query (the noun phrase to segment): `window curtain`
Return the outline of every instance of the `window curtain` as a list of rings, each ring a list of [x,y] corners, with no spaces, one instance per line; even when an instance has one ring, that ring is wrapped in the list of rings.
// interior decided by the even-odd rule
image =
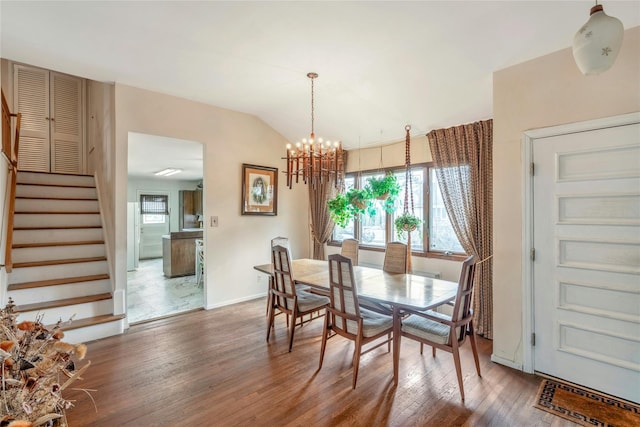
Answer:
[[[331,220],[327,202],[334,197],[338,191],[334,179],[326,179],[322,182],[316,182],[315,188],[309,181],[309,196],[311,223],[310,222],[311,235],[313,242],[313,259],[325,260],[324,247],[327,241],[331,238],[335,223]],[[338,188],[344,188],[344,169],[347,162],[348,152],[344,150],[339,175]]]
[[[492,139],[492,119],[445,129],[432,130],[427,136],[445,206],[455,232],[465,252],[476,256],[477,262],[473,304],[475,329],[477,333],[491,339],[493,331],[492,324],[493,315],[492,274]]]

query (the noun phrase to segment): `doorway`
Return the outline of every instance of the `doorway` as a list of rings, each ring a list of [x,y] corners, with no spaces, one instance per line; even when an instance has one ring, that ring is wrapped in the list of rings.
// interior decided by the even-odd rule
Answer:
[[[527,133],[525,153],[529,153],[533,166],[533,176],[528,180],[530,221],[525,221],[533,258],[524,263],[530,274],[530,293],[528,302],[532,317],[531,365],[535,371],[557,377],[632,401],[640,401],[637,388],[640,383],[640,115],[634,114]]]
[[[193,253],[195,258],[195,238],[203,239],[204,230],[198,227],[185,229],[183,218],[185,206],[183,201],[185,193],[203,195],[203,147],[201,143],[138,133],[129,133],[128,150],[128,186],[129,218],[127,226],[127,252],[128,262],[127,285],[127,315],[129,324],[147,321],[202,308],[204,304],[204,280],[197,282],[194,262],[180,264],[180,271],[176,273],[176,257],[172,255],[172,240],[177,236],[183,238],[185,233],[194,233]],[[200,210],[199,215],[203,215],[203,203],[199,203]],[[182,250],[185,241],[180,240]],[[168,169],[175,172],[166,174]],[[179,257],[183,262],[185,257]]]

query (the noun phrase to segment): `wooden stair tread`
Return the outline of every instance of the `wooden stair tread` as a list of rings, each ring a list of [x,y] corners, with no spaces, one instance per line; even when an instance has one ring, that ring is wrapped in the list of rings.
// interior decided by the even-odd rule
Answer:
[[[66,226],[44,227],[14,227],[14,231],[19,230],[51,230],[62,229],[66,230],[79,229],[99,229],[103,227],[100,225],[92,225],[94,226],[88,225],[90,226]]]
[[[54,260],[40,261],[17,263],[13,263],[13,268],[19,268],[32,267],[45,266],[66,264],[70,264],[87,262],[102,261],[107,261],[106,257],[91,257],[89,258],[78,258],[68,259]]]
[[[67,278],[51,279],[39,281],[26,282],[20,283],[10,284],[8,287],[8,291],[42,287],[78,283],[108,279],[109,279],[109,274],[98,274],[94,275],[80,276]]]
[[[90,198],[68,197],[52,197],[48,195],[46,196],[16,196],[16,200],[20,199],[23,200],[38,200],[42,201],[45,200],[68,201],[98,201],[98,199],[94,197],[95,198]]]
[[[92,326],[100,324],[107,323],[124,319],[127,316],[123,314],[117,315],[111,314],[107,314],[88,318],[78,319],[62,325],[60,329],[66,331],[86,327]]]
[[[84,245],[104,244],[104,240],[94,240],[92,241],[80,241],[58,242],[34,243],[16,244],[12,245],[12,249],[28,248],[47,247],[71,246]]]
[[[52,308],[76,305],[110,299],[112,298],[111,293],[101,293],[103,294],[98,294],[50,301],[21,305],[15,307],[15,312],[23,312],[43,310]]]
[[[81,214],[79,215],[94,214],[99,214],[99,211],[15,211],[13,215],[21,214],[25,214],[56,215],[61,214],[70,215],[74,215]]]

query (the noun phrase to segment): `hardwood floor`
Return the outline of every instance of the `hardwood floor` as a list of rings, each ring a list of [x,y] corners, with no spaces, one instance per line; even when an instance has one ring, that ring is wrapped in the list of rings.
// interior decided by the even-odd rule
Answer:
[[[335,336],[328,341],[323,368],[318,372],[322,320],[316,320],[297,329],[292,353],[288,353],[284,315],[276,317],[276,332],[266,344],[265,300],[259,299],[213,310],[196,312],[133,326],[126,334],[89,343],[87,357],[92,363],[83,380],[75,382],[65,396],[76,400],[75,407],[68,411],[69,426],[87,426],[389,426],[571,426],[575,424],[534,408],[533,402],[541,379],[491,362],[491,341],[479,338],[482,378],[476,375],[469,343],[462,349],[462,364],[466,398],[464,403],[460,400],[452,355],[440,351],[434,359],[429,348],[420,356],[417,342],[403,340],[400,358],[400,382],[396,388],[393,383],[392,355],[384,345],[361,358],[357,389],[351,389],[352,372],[350,367],[353,343]],[[78,388],[91,389],[96,408],[86,393]]]

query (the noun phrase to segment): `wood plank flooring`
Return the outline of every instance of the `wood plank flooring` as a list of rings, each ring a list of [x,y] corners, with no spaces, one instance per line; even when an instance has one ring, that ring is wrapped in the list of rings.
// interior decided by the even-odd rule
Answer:
[[[123,335],[88,343],[87,359],[93,362],[81,381],[75,382],[65,396],[75,401],[75,407],[68,411],[69,426],[90,426],[394,426],[571,426],[575,424],[532,407],[540,378],[490,362],[491,341],[479,338],[482,378],[476,375],[469,344],[465,344],[461,355],[466,398],[464,403],[460,400],[452,355],[439,351],[434,359],[429,348],[420,356],[417,342],[403,339],[400,360],[400,382],[396,388],[393,383],[392,354],[383,346],[362,357],[357,388],[351,389],[351,358],[354,344],[339,337],[329,339],[322,370],[318,371],[322,318],[297,329],[292,353],[288,353],[284,315],[276,317],[276,334],[266,343],[265,299],[260,299],[208,311],[199,311],[134,326]],[[96,405],[80,388],[96,390],[91,393]]]

